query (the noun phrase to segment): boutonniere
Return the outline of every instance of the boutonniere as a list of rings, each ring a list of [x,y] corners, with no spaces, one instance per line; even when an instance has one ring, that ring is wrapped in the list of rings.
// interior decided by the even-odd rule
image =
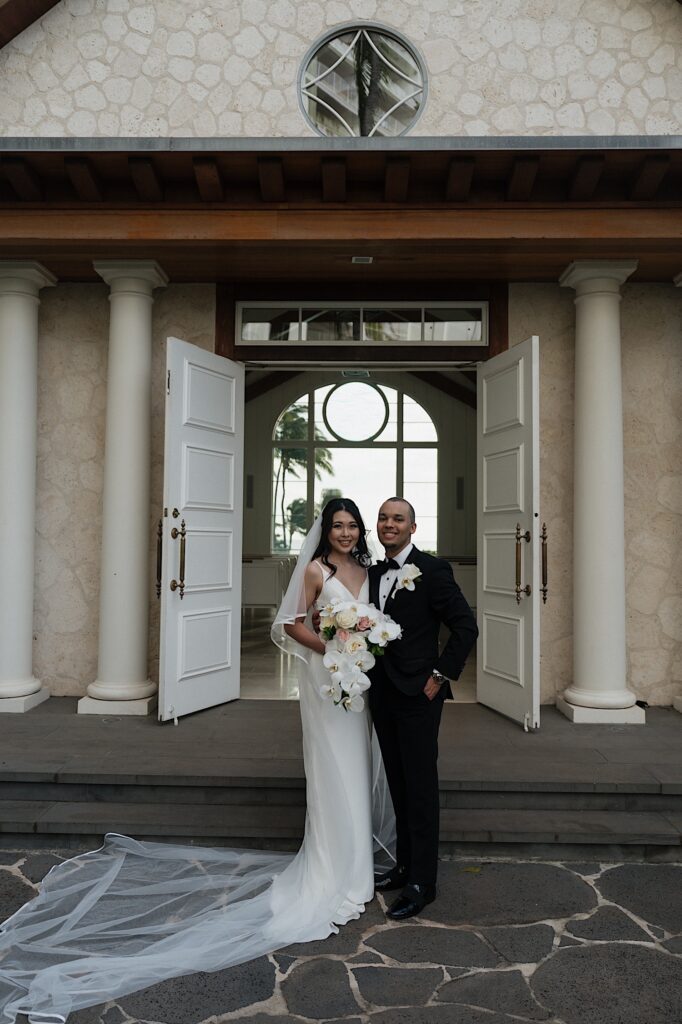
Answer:
[[[397,580],[395,585],[394,592],[403,589],[411,591],[415,591],[415,585],[422,575],[421,570],[415,565],[411,563],[406,563],[399,571]]]

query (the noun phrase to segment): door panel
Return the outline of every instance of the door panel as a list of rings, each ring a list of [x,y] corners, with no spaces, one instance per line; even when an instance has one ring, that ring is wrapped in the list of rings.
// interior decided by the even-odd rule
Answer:
[[[167,339],[167,379],[165,449],[159,717],[165,721],[239,697],[240,650],[244,376],[243,366],[175,338]]]
[[[480,501],[478,519],[479,572],[477,606],[480,634],[477,668],[477,700],[531,729],[539,727],[540,677],[540,642],[539,476],[539,342],[535,336],[479,366],[478,393],[478,477]],[[517,596],[517,557],[519,561],[521,592]]]

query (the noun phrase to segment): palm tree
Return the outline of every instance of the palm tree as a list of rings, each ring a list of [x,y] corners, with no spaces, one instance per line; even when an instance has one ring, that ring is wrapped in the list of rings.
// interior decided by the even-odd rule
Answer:
[[[273,503],[277,509],[278,495],[281,521],[281,546],[287,548],[288,519],[286,504],[286,479],[288,474],[298,479],[307,471],[307,448],[283,446],[279,448],[279,460],[276,473]],[[299,441],[307,437],[307,408],[293,405],[281,416],[276,429],[275,438],[279,441]],[[329,449],[322,447],[314,447],[314,470],[316,479],[321,479],[322,472],[332,473],[332,454]],[[323,440],[318,430],[314,434],[315,440]],[[295,529],[289,533],[289,549],[291,545],[291,538]]]
[[[353,52],[355,79],[358,98],[358,113],[360,136],[369,136],[379,117],[381,106],[380,102],[383,83],[386,79],[386,68],[378,53],[370,44],[364,30],[360,35]]]

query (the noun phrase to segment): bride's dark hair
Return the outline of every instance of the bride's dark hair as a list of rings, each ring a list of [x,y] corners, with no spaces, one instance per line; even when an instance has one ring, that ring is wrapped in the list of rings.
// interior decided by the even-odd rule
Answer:
[[[325,506],[322,512],[321,531],[321,539],[310,561],[320,558],[324,565],[330,569],[333,576],[336,572],[338,567],[329,562],[328,557],[332,550],[329,540],[329,536],[335,515],[341,511],[347,512],[353,517],[359,528],[359,538],[352,555],[360,565],[366,568],[371,565],[372,559],[369,553],[366,540],[366,529],[358,507],[351,499],[343,498],[332,498]]]

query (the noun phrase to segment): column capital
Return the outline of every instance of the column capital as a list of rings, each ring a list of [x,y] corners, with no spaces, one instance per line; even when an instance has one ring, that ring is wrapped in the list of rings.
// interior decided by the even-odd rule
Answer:
[[[638,260],[579,260],[571,263],[562,274],[558,280],[561,287],[572,287],[581,292],[583,285],[590,281],[612,282],[612,290],[618,291],[620,287],[637,268]]]
[[[92,263],[97,274],[114,290],[123,280],[129,283],[133,280],[146,283],[152,289],[167,286],[169,279],[157,261],[149,260],[99,260]]]
[[[40,289],[56,285],[58,279],[38,261],[25,260],[9,261],[0,260],[0,293],[23,291],[28,295],[36,297]]]

